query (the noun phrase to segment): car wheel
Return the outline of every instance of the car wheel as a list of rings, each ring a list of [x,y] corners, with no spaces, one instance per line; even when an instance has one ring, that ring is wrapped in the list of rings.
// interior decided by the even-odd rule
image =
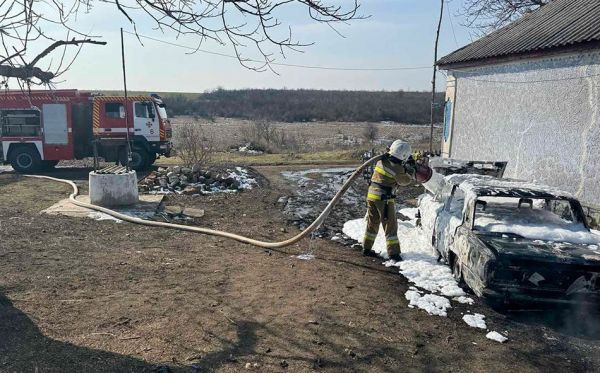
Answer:
[[[41,158],[38,152],[30,147],[25,147],[21,146],[11,151],[9,159],[12,167],[16,171],[20,173],[29,173],[34,172],[39,170],[41,165]]]
[[[137,171],[144,170],[148,168],[150,164],[149,160],[150,156],[147,151],[142,148],[133,146],[131,150],[131,161],[129,165],[132,169]],[[127,163],[127,153],[126,149],[122,149],[120,157],[119,156],[121,165],[125,166]]]

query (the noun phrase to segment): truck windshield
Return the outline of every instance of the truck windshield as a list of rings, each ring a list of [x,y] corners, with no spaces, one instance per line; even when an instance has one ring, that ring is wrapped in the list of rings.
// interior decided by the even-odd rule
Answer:
[[[530,239],[556,241],[572,241],[573,234],[589,234],[588,230],[578,218],[576,213],[568,200],[554,199],[508,197],[481,197],[476,200],[474,219],[474,230],[485,232],[503,233],[515,235]]]
[[[161,119],[165,120],[168,119],[166,109],[164,105],[157,104],[156,107],[157,107],[157,111]]]

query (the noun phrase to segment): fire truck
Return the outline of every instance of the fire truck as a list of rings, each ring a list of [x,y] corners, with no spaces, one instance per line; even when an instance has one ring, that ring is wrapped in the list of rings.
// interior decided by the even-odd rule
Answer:
[[[171,141],[172,131],[164,103],[158,95],[125,97],[121,96],[107,96],[75,90],[28,91],[6,91],[0,94],[0,164],[10,163],[17,172],[27,173],[52,169],[61,160],[82,159],[96,155],[109,162],[126,163],[128,159],[128,148],[131,149],[130,165],[133,169],[140,170],[147,168],[160,156],[169,156],[172,148]]]

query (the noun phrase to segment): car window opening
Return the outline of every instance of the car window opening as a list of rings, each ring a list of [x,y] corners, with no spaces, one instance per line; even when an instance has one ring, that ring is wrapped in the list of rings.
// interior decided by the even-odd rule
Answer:
[[[536,199],[512,197],[479,197],[475,203],[474,222],[473,229],[482,232],[501,233],[545,240],[549,231],[561,229],[573,232],[585,230],[585,226],[577,219],[570,202],[564,199],[540,198]]]

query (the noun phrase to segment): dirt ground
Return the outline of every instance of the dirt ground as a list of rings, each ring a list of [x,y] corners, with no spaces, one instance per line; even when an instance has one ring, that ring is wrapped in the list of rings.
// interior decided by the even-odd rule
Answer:
[[[107,221],[43,215],[38,213],[69,194],[68,186],[53,182],[29,179],[9,173],[0,174],[0,372],[234,372],[238,371],[281,372],[327,371],[332,372],[592,372],[600,370],[600,343],[597,336],[562,324],[544,321],[546,312],[515,315],[495,312],[479,302],[472,306],[456,304],[446,319],[408,308],[404,293],[410,284],[393,269],[384,268],[379,260],[362,257],[356,250],[325,239],[306,240],[282,250],[266,250],[215,237]],[[203,196],[187,203],[206,209],[203,225],[268,240],[278,240],[298,233],[297,227],[287,225],[277,198],[292,192],[280,175],[281,167],[262,167],[257,169],[264,176],[263,187],[239,194]],[[488,328],[508,333],[510,340],[503,344],[486,339],[484,332],[466,325],[461,318],[466,310],[486,313]],[[59,170],[56,176],[85,181],[88,169]],[[315,260],[300,260],[296,256],[305,253],[316,254]]]

